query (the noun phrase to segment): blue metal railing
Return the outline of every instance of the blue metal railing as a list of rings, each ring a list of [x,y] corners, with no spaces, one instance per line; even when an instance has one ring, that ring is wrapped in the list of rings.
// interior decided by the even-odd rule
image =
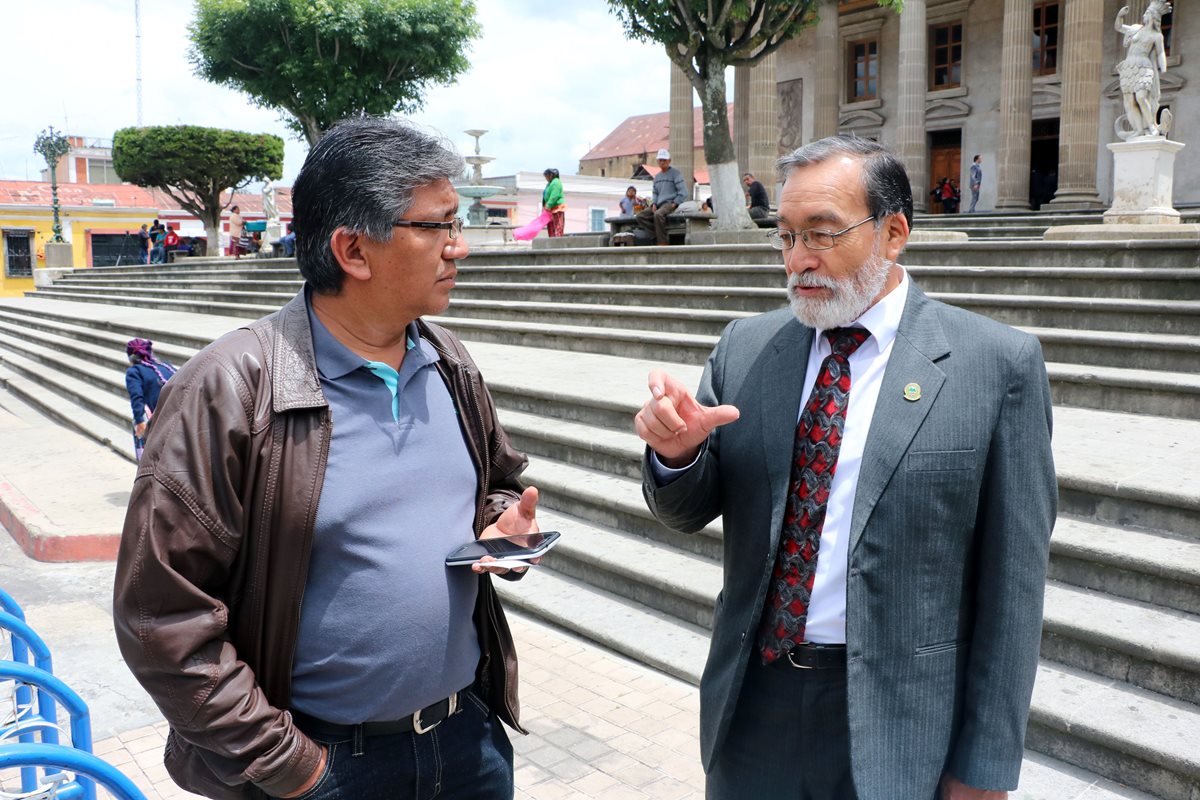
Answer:
[[[60,679],[50,673],[31,665],[8,661],[0,661],[0,680],[13,680],[35,689],[38,705],[0,733],[20,734],[40,733],[44,743],[56,744],[58,740],[57,717],[54,700],[60,705],[69,717],[72,748],[90,753],[93,747],[89,710],[80,696]],[[95,800],[95,787],[86,777],[61,785],[56,795],[63,800]],[[29,742],[0,746],[0,751],[19,746],[33,746]],[[22,784],[26,782],[22,771]]]
[[[75,773],[77,783],[86,783],[91,789],[90,798],[95,796],[94,784],[99,783],[118,800],[146,800],[145,796],[127,777],[114,767],[88,752],[55,744],[22,744],[0,746],[0,769],[16,767],[49,766]],[[64,800],[69,796],[65,782],[60,784],[60,789],[55,796]]]
[[[144,796],[128,778],[117,769],[91,753],[93,746],[90,713],[82,698],[53,673],[53,661],[48,645],[27,622],[22,608],[8,593],[0,588],[0,631],[8,634],[11,654],[0,653],[0,682],[12,681],[14,685],[12,718],[0,707],[0,770],[19,767],[22,795],[50,800],[96,800],[96,782],[100,783],[118,800],[145,800]],[[60,745],[59,708],[69,719],[71,747]],[[12,660],[2,660],[9,654]]]
[[[0,608],[5,620],[10,619],[16,620],[20,625],[9,626],[0,621],[0,627],[9,629],[12,660],[19,663],[29,663],[30,637],[21,635],[24,630],[32,631],[25,622],[24,610],[5,590],[0,589]],[[19,716],[20,709],[32,707],[32,690],[27,685],[18,683],[14,693],[15,704],[14,717]],[[41,638],[34,633],[32,638],[44,649],[44,658],[40,657],[41,653],[35,654],[34,665],[52,673],[49,652]],[[31,768],[21,769],[21,785],[24,792],[33,791],[37,786],[37,771]],[[19,740],[26,743],[37,741],[37,737],[34,731],[25,731],[18,736]],[[53,741],[57,742],[56,733]]]

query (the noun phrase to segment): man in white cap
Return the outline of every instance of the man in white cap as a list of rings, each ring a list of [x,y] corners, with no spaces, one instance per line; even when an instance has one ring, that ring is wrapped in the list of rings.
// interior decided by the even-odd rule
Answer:
[[[648,231],[653,231],[656,236],[656,242],[660,247],[669,244],[667,232],[667,216],[687,199],[687,191],[683,176],[678,170],[670,165],[671,155],[667,149],[663,148],[656,153],[660,172],[654,177],[652,202],[649,208],[637,213],[637,219],[639,226]]]

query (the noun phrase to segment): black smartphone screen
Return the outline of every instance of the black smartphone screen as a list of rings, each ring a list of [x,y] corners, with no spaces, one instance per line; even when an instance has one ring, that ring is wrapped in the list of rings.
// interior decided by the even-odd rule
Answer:
[[[527,557],[536,554],[560,536],[555,530],[546,532],[521,534],[477,540],[455,550],[447,556],[447,563],[473,562],[486,555],[498,558]]]

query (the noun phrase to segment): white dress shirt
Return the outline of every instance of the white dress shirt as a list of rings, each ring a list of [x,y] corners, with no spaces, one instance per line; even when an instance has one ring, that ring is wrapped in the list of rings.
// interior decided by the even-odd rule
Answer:
[[[901,283],[847,327],[862,326],[872,334],[849,358],[851,385],[844,429],[820,540],[814,583],[809,605],[805,633],[805,640],[820,643],[845,643],[847,564],[852,514],[864,451],[884,375],[897,333],[907,295],[907,277],[902,273]],[[817,331],[812,341],[802,395],[801,411],[815,384],[821,363],[831,352],[831,346],[822,331]]]
[[[848,561],[848,545],[857,486],[864,452],[882,382],[905,306],[908,289],[907,275],[901,267],[901,283],[848,326],[863,326],[872,334],[849,358],[851,386],[844,430],[821,535],[815,577],[808,610],[805,639],[817,643],[845,643],[846,597],[846,577]],[[822,362],[831,352],[831,345],[819,329],[812,340],[800,405],[801,413],[813,388]],[[651,453],[652,470],[661,485],[690,468],[672,469],[665,466]],[[794,429],[786,433],[794,438]]]

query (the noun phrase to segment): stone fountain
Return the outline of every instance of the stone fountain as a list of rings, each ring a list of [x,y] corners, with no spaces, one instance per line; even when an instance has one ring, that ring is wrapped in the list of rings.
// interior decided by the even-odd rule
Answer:
[[[473,167],[471,184],[461,185],[456,185],[456,190],[461,196],[471,198],[474,202],[468,207],[467,221],[470,226],[486,226],[488,221],[486,209],[481,200],[504,191],[503,187],[483,185],[482,166],[492,161],[493,157],[481,155],[479,139],[488,131],[479,129],[472,129],[464,132],[475,139],[474,155],[465,156],[465,161]]]

